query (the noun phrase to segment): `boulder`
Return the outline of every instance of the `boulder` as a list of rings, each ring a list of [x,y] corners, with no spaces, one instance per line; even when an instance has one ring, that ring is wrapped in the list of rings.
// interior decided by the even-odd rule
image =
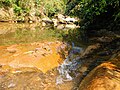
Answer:
[[[64,29],[65,28],[64,24],[59,24],[57,27],[57,29]]]
[[[66,22],[77,22],[78,20],[74,18],[68,17],[64,19]]]
[[[78,28],[81,26],[77,26],[74,24],[67,24],[66,23],[65,28],[69,29],[73,29]]]
[[[104,63],[98,66],[89,73],[82,81],[79,87],[79,90],[120,90],[120,70],[118,69],[117,68],[114,64],[107,62],[108,63]]]
[[[58,20],[53,18],[52,20],[54,24],[54,27],[58,26],[58,22],[59,24]]]
[[[46,23],[44,22],[42,22],[42,26],[46,26]]]
[[[53,21],[51,20],[47,17],[46,17],[42,19],[43,22],[53,24]]]
[[[58,14],[56,17],[61,20],[61,19],[64,20],[65,16],[61,14]]]
[[[91,54],[97,50],[101,47],[99,43],[96,44],[88,46],[85,50],[81,55],[81,57],[83,57],[87,56]]]

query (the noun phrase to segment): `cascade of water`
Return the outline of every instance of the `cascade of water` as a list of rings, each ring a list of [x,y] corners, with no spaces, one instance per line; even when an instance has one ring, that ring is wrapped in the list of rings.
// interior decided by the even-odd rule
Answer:
[[[79,47],[75,47],[74,43],[72,43],[72,48],[68,56],[64,61],[63,64],[62,64],[57,68],[60,75],[58,76],[56,80],[56,84],[60,84],[64,82],[65,81],[71,81],[73,79],[72,75],[69,74],[73,71],[74,72],[78,67],[79,66],[80,68],[80,63],[76,62],[81,58],[79,56],[75,56],[76,53],[80,53],[82,50],[83,49]]]

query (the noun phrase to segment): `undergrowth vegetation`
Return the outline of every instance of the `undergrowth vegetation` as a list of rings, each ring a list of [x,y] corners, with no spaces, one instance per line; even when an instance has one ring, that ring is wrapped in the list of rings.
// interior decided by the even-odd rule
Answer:
[[[101,28],[112,30],[119,30],[120,26],[119,24],[120,22],[120,7],[119,5],[120,1],[118,0],[0,0],[0,8],[2,8],[3,7],[7,9],[8,7],[13,8],[16,15],[19,16],[40,16],[38,17],[46,16],[51,17],[58,13],[74,16],[80,18],[80,23],[81,29],[85,30],[88,29],[103,29]]]
[[[24,15],[22,14],[27,15],[31,12],[34,12],[36,16],[37,14],[39,17],[41,13],[42,13],[47,16],[52,16],[54,14],[60,13],[64,13],[66,5],[65,4],[63,0],[0,0],[0,8],[5,7],[3,8],[7,8],[9,7],[14,9],[14,12],[17,13],[15,14],[19,16],[20,15]]]
[[[95,29],[106,28],[110,30],[119,30],[120,26],[119,24],[120,22],[120,5],[119,7],[120,1],[118,0],[70,0],[70,1],[67,5],[67,7],[66,14],[74,16],[76,16],[82,19],[81,22],[82,20],[81,28],[84,29]]]

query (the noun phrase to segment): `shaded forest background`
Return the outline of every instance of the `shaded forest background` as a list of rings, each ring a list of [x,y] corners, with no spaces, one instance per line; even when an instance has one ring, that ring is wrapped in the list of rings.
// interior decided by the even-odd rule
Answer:
[[[76,17],[80,18],[80,22],[79,23],[81,27],[81,29],[86,30],[101,29],[105,29],[113,31],[119,31],[120,27],[120,11],[119,0],[0,0],[0,8],[3,8],[7,10],[7,9],[11,8],[14,10],[15,16],[14,15],[13,19],[16,19],[16,17],[22,20],[25,17],[29,16],[33,17],[36,16],[41,18],[45,16],[50,17],[54,16],[54,15],[59,13]]]

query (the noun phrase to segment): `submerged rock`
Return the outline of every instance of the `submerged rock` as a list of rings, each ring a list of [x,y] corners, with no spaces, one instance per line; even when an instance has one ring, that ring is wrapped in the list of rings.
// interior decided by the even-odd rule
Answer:
[[[65,27],[65,25],[63,24],[59,24],[57,27],[57,29],[64,29]]]
[[[52,24],[54,22],[47,17],[42,19],[43,22]]]

